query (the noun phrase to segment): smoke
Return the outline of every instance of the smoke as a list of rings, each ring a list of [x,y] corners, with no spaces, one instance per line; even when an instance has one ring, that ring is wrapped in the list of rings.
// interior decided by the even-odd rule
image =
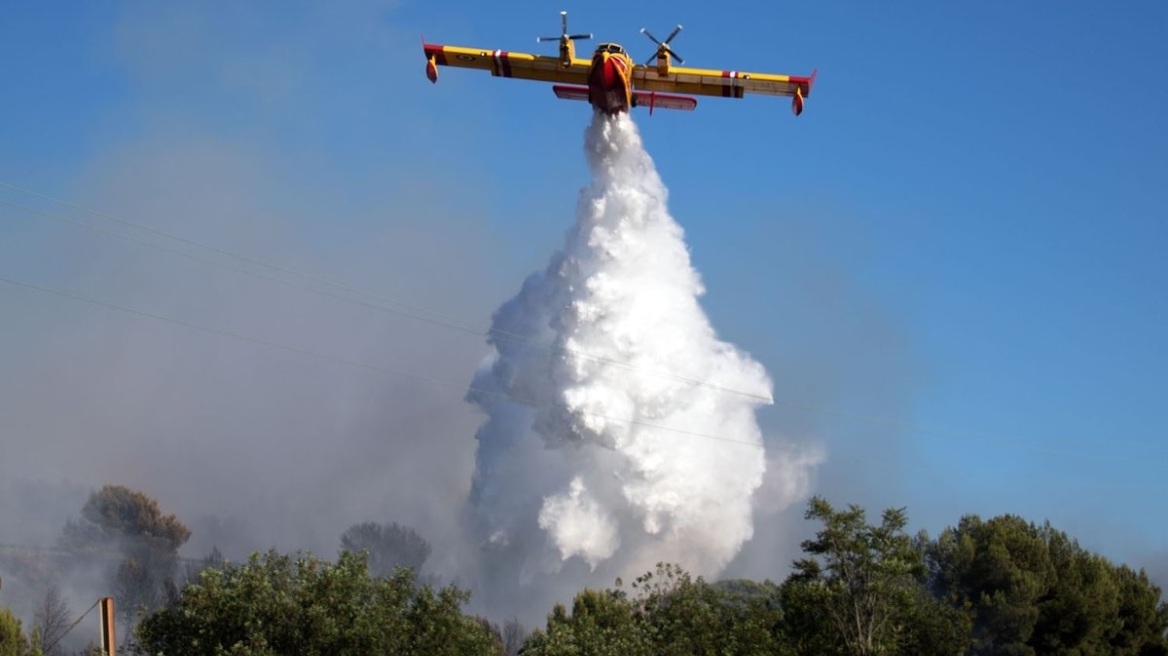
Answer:
[[[0,275],[190,324],[183,326],[13,285],[0,288],[0,546],[0,605],[13,607],[29,626],[47,585],[58,582],[78,612],[109,590],[103,570],[80,576],[52,553],[66,521],[77,519],[89,492],[105,484],[123,484],[148,494],[192,529],[181,556],[199,561],[214,547],[235,562],[258,550],[310,550],[331,558],[346,527],[362,521],[399,522],[417,530],[435,549],[428,566],[454,576],[464,542],[458,511],[469,493],[477,415],[462,401],[464,380],[483,354],[482,336],[439,328],[406,315],[307,290],[303,278],[281,275],[38,197],[6,189],[2,198],[106,231],[99,233],[6,206],[0,210]],[[73,13],[28,37],[23,56],[42,63],[26,87],[14,88],[43,118],[25,131],[48,138],[63,129],[49,107],[85,117],[85,130],[62,137],[71,147],[0,148],[0,177],[128,221],[317,277],[338,281],[475,326],[509,288],[498,239],[483,215],[480,178],[464,172],[459,195],[435,193],[435,171],[424,157],[425,139],[401,140],[389,127],[417,123],[418,104],[390,102],[418,69],[379,64],[418,56],[416,30],[403,37],[383,25],[383,2],[361,1],[323,11],[297,2],[274,9],[125,2],[117,12]],[[68,97],[112,83],[83,76],[89,66],[103,69],[128,91],[111,102],[37,102],[42,83]],[[318,358],[191,327],[219,330],[326,356]],[[428,376],[445,387],[341,362]],[[63,42],[62,34],[83,35],[83,46]],[[374,76],[356,83],[336,71]]]
[[[193,530],[181,556],[199,561],[215,547],[233,561],[267,548],[335,554],[342,531],[358,521],[399,522],[416,530],[434,546],[425,573],[473,589],[475,606],[495,617],[537,618],[585,585],[598,586],[670,559],[701,573],[717,572],[747,541],[773,564],[785,562],[766,536],[780,529],[758,520],[806,493],[817,470],[815,453],[795,457],[760,435],[752,413],[768,401],[771,385],[761,367],[717,338],[696,302],[702,290],[678,228],[665,211],[666,194],[631,124],[625,119],[592,127],[588,152],[596,180],[581,198],[581,221],[549,269],[497,315],[491,342],[498,353],[479,371],[469,405],[460,386],[483,357],[482,337],[377,309],[239,271],[240,262],[9,189],[3,198],[110,232],[93,232],[6,206],[0,257],[5,276],[190,324],[184,326],[19,287],[1,284],[0,440],[10,457],[0,458],[0,544],[50,550],[93,488],[116,483],[144,491]],[[91,37],[76,48],[52,41],[60,22],[51,20],[21,54],[46,64],[20,96],[48,84],[64,99],[76,96],[78,76],[96,64],[128,92],[84,108],[82,121],[61,140],[82,145],[45,160],[41,147],[0,152],[7,179],[157,230],[366,290],[473,325],[511,292],[525,269],[513,246],[549,251],[540,238],[515,239],[513,197],[492,195],[495,182],[481,167],[436,155],[434,141],[473,144],[479,153],[499,147],[477,123],[458,120],[462,105],[401,102],[401,90],[416,82],[435,95],[457,90],[459,75],[431,90],[415,67],[379,64],[418,58],[416,30],[385,25],[386,3],[369,0],[322,12],[296,3],[276,10],[127,3],[118,14],[70,15],[71,32]],[[82,609],[103,593],[101,574],[68,576],[42,553],[43,577],[23,560],[0,562],[5,588],[0,600],[31,622],[32,604],[54,582]],[[29,134],[59,134],[47,104],[29,111]],[[425,375],[448,386],[430,385],[341,362]],[[217,330],[326,356],[321,358],[227,337]],[[109,234],[121,234],[200,256],[192,259]],[[803,377],[784,364],[784,382]]]
[[[479,445],[471,503],[478,532],[491,556],[495,588],[526,584],[536,595],[546,590],[549,579],[594,579],[599,573],[637,574],[663,560],[677,562],[696,574],[712,575],[722,570],[752,536],[756,507],[774,513],[806,495],[820,455],[768,449],[755,417],[756,409],[771,402],[772,383],[761,365],[729,343],[719,340],[698,301],[704,290],[683,239],[683,231],[668,213],[666,191],[630,117],[596,115],[585,135],[585,150],[594,180],[580,195],[577,222],[543,272],[528,277],[519,293],[495,312],[490,340],[494,350],[477,371],[468,398],[488,416],[477,434]]]
[[[1160,551],[1143,557],[1146,564],[1146,570],[1150,579],[1161,588],[1161,599],[1168,601],[1168,551]]]

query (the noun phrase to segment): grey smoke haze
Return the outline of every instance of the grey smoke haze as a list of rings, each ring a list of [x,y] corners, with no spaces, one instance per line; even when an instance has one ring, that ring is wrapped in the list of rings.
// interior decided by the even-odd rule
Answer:
[[[451,470],[460,460],[469,468],[473,415],[458,405],[461,391],[354,367],[20,289],[6,289],[6,303],[22,309],[10,317],[22,344],[3,379],[6,429],[27,431],[21,459],[5,459],[3,478],[30,475],[95,484],[112,479],[150,491],[185,518],[203,512],[247,517],[250,532],[281,546],[331,550],[345,521],[391,511],[423,515],[437,497],[388,495],[378,482],[393,480],[402,490],[415,489],[405,479],[455,490],[470,474]],[[473,336],[433,326],[98,235],[69,235],[53,227],[13,247],[45,255],[35,266],[36,282],[196,324],[349,360],[452,382],[473,367],[481,348]],[[400,225],[362,235],[362,244],[331,244],[322,257],[288,214],[264,207],[266,181],[246,177],[236,164],[247,155],[227,148],[178,148],[161,138],[164,147],[103,163],[98,187],[116,198],[120,179],[135,205],[119,215],[166,219],[163,228],[247,253],[251,241],[284,255],[281,261],[308,262],[310,271],[328,270],[334,253],[360,257],[386,295],[416,299],[439,298],[459,309],[481,307],[482,290],[464,283],[489,284],[490,271],[459,282],[445,263],[480,266],[481,243],[473,225],[447,223],[435,212],[431,227]],[[219,192],[211,200],[198,189],[184,194],[184,181]],[[165,182],[162,201],[150,201]],[[420,524],[416,515],[400,519]]]
[[[442,328],[5,208],[5,220],[17,225],[0,243],[4,275],[203,326],[391,370],[424,375],[437,383],[395,376],[7,285],[0,292],[4,337],[0,373],[0,543],[51,547],[67,519],[76,518],[88,492],[108,482],[144,490],[193,528],[184,556],[201,557],[215,545],[233,559],[266,547],[334,554],[343,529],[358,521],[397,521],[414,527],[434,544],[433,568],[457,575],[460,506],[470,486],[476,416],[462,401],[466,377],[482,355],[482,337]],[[363,168],[358,183],[336,173],[333,159],[360,155],[344,148],[315,150],[312,143],[280,144],[266,128],[281,121],[311,140],[327,136],[315,126],[323,105],[319,58],[353,57],[388,58],[405,44],[384,28],[377,5],[249,17],[235,4],[214,10],[127,4],[102,53],[124,69],[136,98],[97,129],[94,152],[71,173],[40,188],[131,221],[331,279],[360,282],[365,289],[484,324],[492,304],[503,292],[497,241],[474,208],[480,198],[472,187],[457,196],[437,193],[426,162],[405,164],[382,133],[371,148],[385,159]],[[230,259],[25,195],[6,193],[9,200],[216,261]],[[35,590],[21,590],[14,572],[0,572],[6,579],[3,600],[29,618]],[[362,106],[392,107],[379,85]],[[76,607],[97,592],[67,590]],[[259,53],[250,40],[260,32],[270,36]],[[239,110],[225,122],[220,105]],[[254,80],[282,83],[257,89]]]
[[[1147,563],[1145,567],[1149,577],[1161,587],[1162,595],[1163,599],[1168,600],[1168,552],[1162,552],[1146,556],[1143,561]]]

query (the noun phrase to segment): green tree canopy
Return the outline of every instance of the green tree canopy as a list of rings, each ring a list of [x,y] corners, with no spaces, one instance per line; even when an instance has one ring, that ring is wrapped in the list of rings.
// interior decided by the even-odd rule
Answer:
[[[0,607],[0,656],[28,656],[30,652],[29,643],[22,629],[21,622],[8,608]]]
[[[548,618],[546,631],[534,631],[526,642],[522,653],[526,656],[589,656],[628,655],[678,656],[782,654],[775,632],[780,619],[777,603],[778,589],[773,584],[738,581],[710,585],[700,578],[694,579],[678,565],[660,563],[655,570],[638,577],[631,585],[637,597],[631,598],[618,579],[616,588],[601,591],[588,588],[575,596],[570,615],[562,605],[557,604]]]
[[[561,604],[556,604],[548,617],[546,631],[536,630],[527,640],[521,652],[525,656],[650,656],[655,654],[647,627],[635,617],[633,608],[623,591],[586,589],[576,594],[570,615]]]
[[[925,571],[921,554],[905,530],[907,515],[904,509],[887,509],[878,525],[869,524],[861,507],[852,504],[845,510],[838,510],[818,495],[810,501],[805,518],[823,523],[814,538],[801,543],[806,556],[793,562],[794,571],[784,584],[783,599],[788,621],[786,627],[790,640],[804,653],[842,653],[862,656],[896,653],[917,599]]]
[[[1121,656],[1168,656],[1168,603],[1163,602],[1161,589],[1150,582],[1144,570],[1135,571],[1121,564],[1112,571],[1119,590],[1117,616],[1119,627],[1108,639],[1111,653]]]
[[[1142,574],[1114,565],[1098,555],[1088,552],[1063,532],[1010,515],[984,520],[972,514],[962,518],[957,527],[944,530],[928,550],[934,589],[954,607],[969,608],[975,616],[973,654],[1032,656],[1071,654],[1082,656],[1109,654],[1133,655],[1168,654],[1164,633],[1168,625],[1168,611],[1160,601],[1160,591]]]
[[[470,594],[453,587],[434,588],[417,583],[411,570],[400,568],[387,578],[371,577],[365,555],[344,552],[335,564],[310,556],[287,556],[273,552],[254,556],[245,564],[209,568],[183,587],[176,604],[147,616],[136,629],[141,652],[147,654],[179,654],[216,656],[221,654],[298,656],[327,654],[334,655],[398,654],[404,656],[480,655],[495,656],[501,650],[496,638],[479,621],[460,612]]]
[[[778,587],[769,581],[762,583],[740,580],[709,584],[702,577],[694,578],[678,565],[659,563],[655,572],[647,573],[634,580],[632,587],[640,592],[634,603],[638,616],[648,625],[654,646],[654,653],[660,655],[741,655],[765,653],[772,654],[780,653],[776,630],[781,621]]]

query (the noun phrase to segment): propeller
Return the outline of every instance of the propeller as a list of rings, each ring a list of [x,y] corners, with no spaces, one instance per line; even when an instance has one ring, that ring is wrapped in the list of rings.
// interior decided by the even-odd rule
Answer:
[[[593,34],[590,33],[569,35],[567,32],[567,11],[561,11],[562,31],[562,36],[544,37],[538,37],[537,42],[561,41],[574,40],[587,40],[593,38]]]
[[[672,40],[683,29],[679,23],[663,42],[654,37],[647,29],[643,28],[640,31],[658,46],[657,52],[646,61],[645,66],[649,65],[663,50],[669,56],[673,58],[678,64],[684,64],[684,59],[679,55],[673,51],[669,45]]]

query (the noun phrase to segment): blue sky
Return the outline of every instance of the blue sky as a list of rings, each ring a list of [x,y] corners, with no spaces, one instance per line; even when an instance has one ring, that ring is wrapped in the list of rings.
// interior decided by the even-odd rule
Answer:
[[[477,324],[557,247],[587,178],[580,147],[587,106],[558,101],[544,85],[445,68],[430,86],[417,41],[551,53],[533,38],[558,32],[558,9],[570,10],[570,28],[624,43],[641,60],[653,53],[641,26],[662,35],[679,22],[686,27],[673,44],[691,66],[800,74],[819,68],[818,83],[798,120],[780,98],[700,99],[697,111],[637,116],[709,292],[703,301],[721,335],[760,358],[775,379],[777,403],[761,415],[769,432],[829,449],[822,490],[838,502],[906,506],[917,523],[933,532],[968,512],[1048,518],[1094,549],[1168,571],[1168,530],[1157,502],[1168,492],[1168,352],[1164,342],[1168,320],[1168,127],[1168,6],[1158,2],[926,2],[676,3],[402,2],[341,3],[329,10],[299,3],[209,3],[161,8],[148,3],[21,4],[0,24],[0,179],[286,264],[395,294]],[[2,206],[0,275],[64,287],[77,283],[94,295],[121,288],[69,257],[100,247]],[[228,152],[241,181],[211,223],[159,215],[169,189],[147,170],[155,152]],[[22,316],[3,352],[28,351],[24,340],[61,323],[59,303],[0,286],[0,317]],[[422,286],[378,278],[367,234],[422,235],[394,253],[440,282]],[[466,259],[454,265],[443,235],[449,229]],[[196,166],[174,198],[201,188]],[[34,201],[9,189],[0,196],[14,202]]]

